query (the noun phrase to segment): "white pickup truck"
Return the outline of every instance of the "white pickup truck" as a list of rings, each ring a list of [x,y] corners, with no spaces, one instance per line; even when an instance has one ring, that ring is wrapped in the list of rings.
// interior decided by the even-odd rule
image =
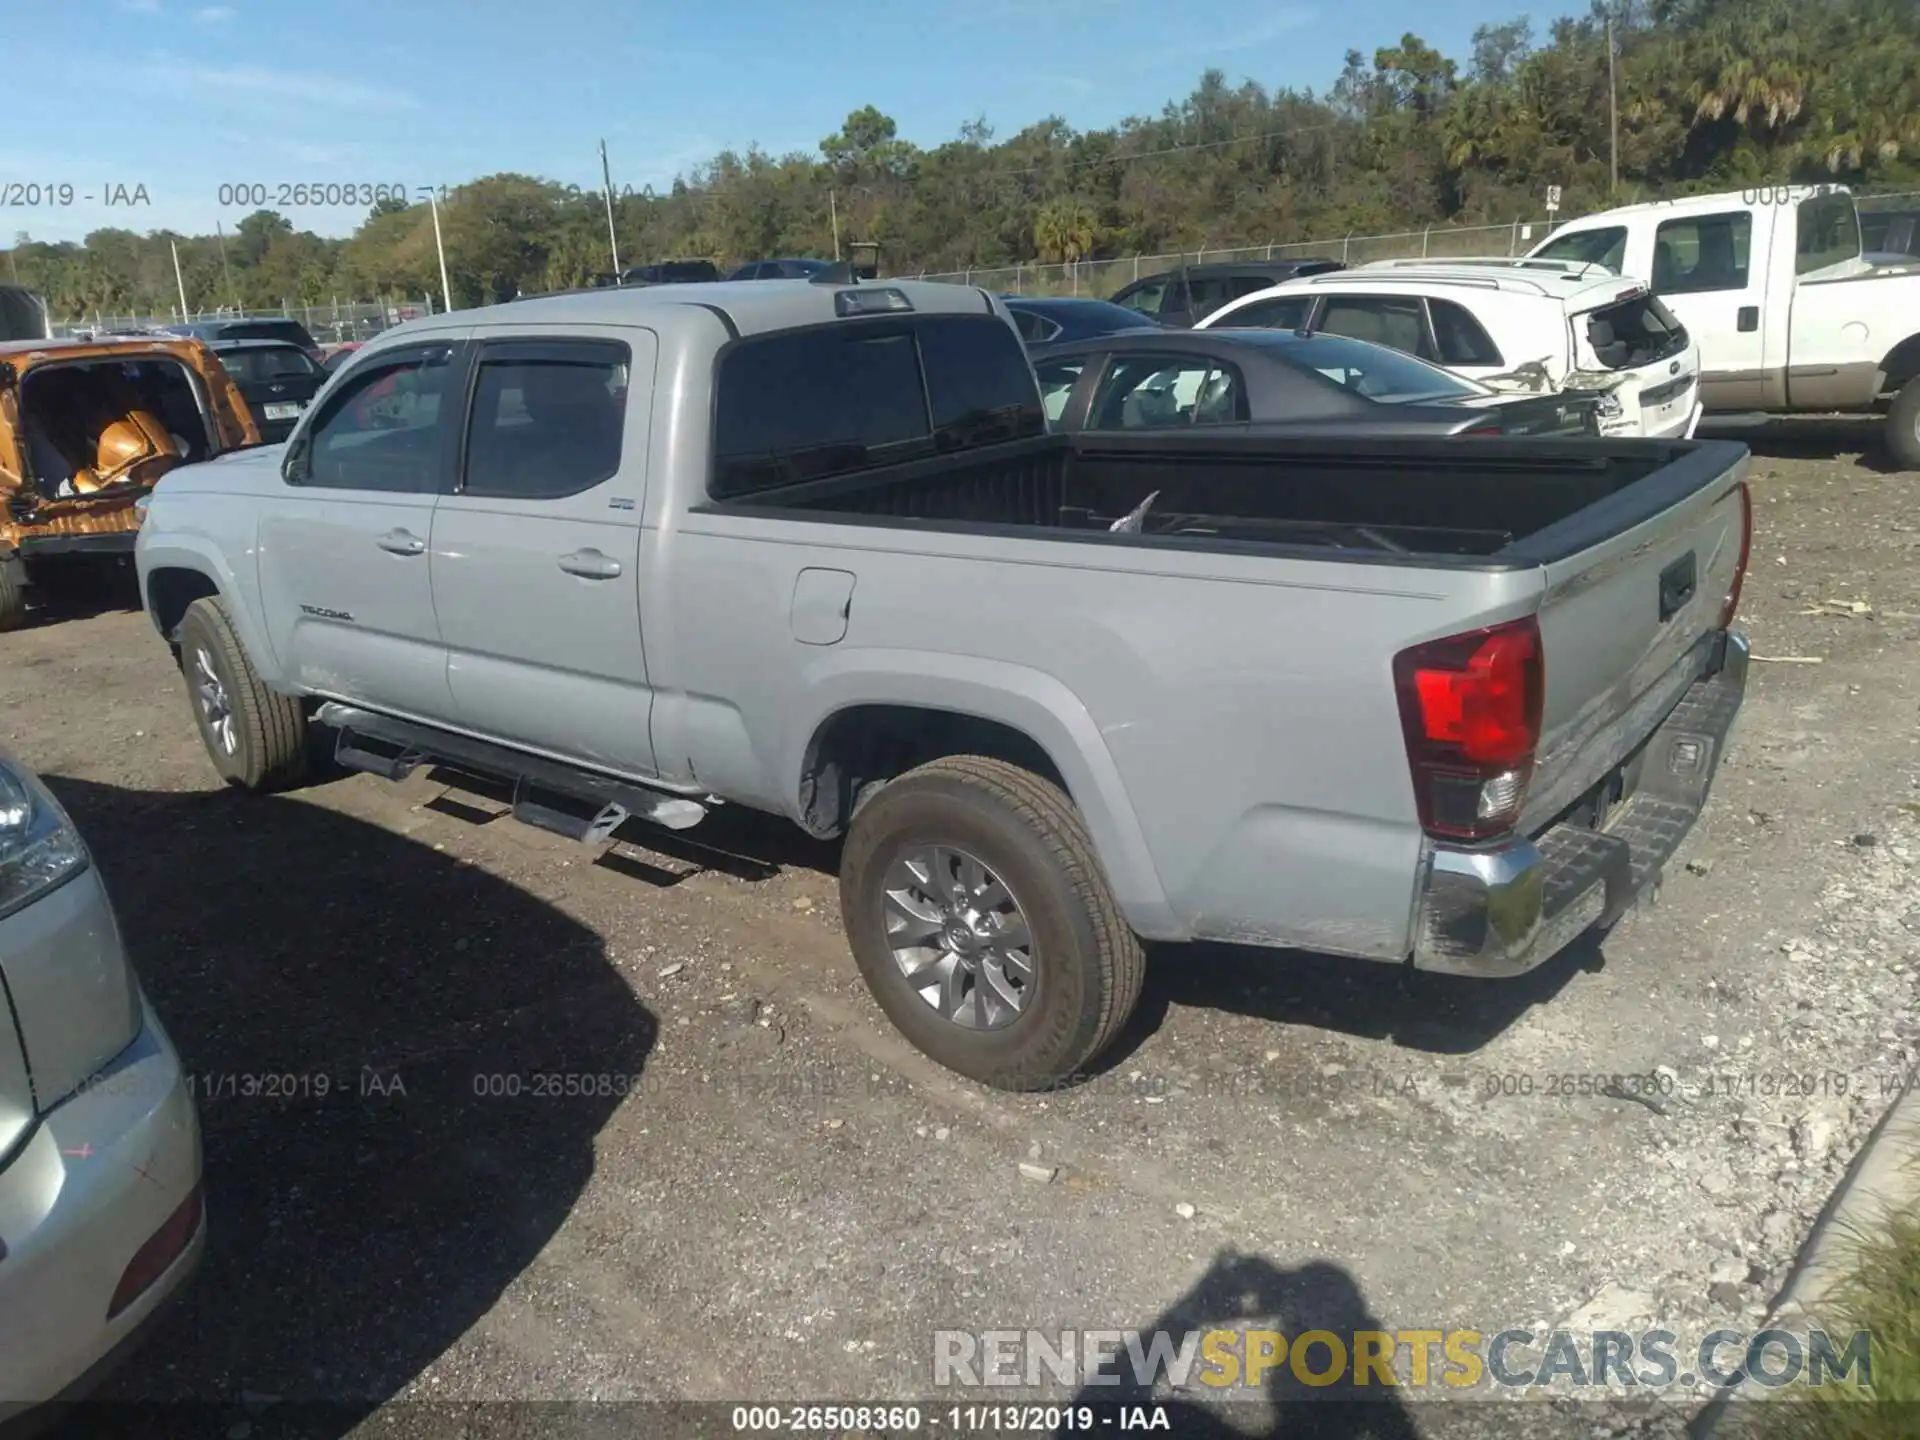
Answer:
[[[1901,466],[1920,469],[1920,267],[1876,267],[1863,256],[1860,220],[1852,194],[1839,186],[1773,186],[1606,210],[1567,223],[1529,253],[1529,258],[1589,262],[1647,282],[1701,347],[1702,402],[1707,412],[1868,412],[1887,406],[1889,448]]]

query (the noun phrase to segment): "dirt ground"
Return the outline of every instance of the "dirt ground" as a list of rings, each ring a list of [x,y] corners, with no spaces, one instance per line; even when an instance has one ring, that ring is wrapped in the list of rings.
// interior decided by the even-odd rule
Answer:
[[[1920,924],[1920,476],[1883,471],[1862,428],[1807,426],[1752,433],[1757,540],[1742,611],[1758,657],[1744,717],[1708,813],[1668,875],[1659,904],[1521,981],[1410,984],[1389,966],[1215,946],[1159,949],[1139,1016],[1109,1072],[1074,1092],[1025,1099],[984,1091],[920,1059],[866,997],[838,930],[832,854],[777,824],[730,813],[680,837],[642,834],[602,855],[501,818],[498,800],[427,774],[396,787],[361,775],[258,801],[216,787],[167,653],[141,615],[109,602],[54,614],[0,641],[0,740],[45,774],[86,833],[117,902],[134,959],[202,1091],[212,1248],[191,1291],[109,1392],[117,1399],[187,1401],[216,1436],[433,1434],[449,1413],[411,1401],[930,1399],[935,1328],[1120,1328],[1273,1317],[1282,1329],[1753,1326],[1848,1159],[1916,1059]],[[1245,1420],[1274,1434],[1439,1434],[1468,1403],[1387,1399],[1336,1425]],[[1610,1410],[1528,1407],[1555,1434],[1672,1423],[1699,1394]],[[1555,1077],[1660,1075],[1654,1106]]]

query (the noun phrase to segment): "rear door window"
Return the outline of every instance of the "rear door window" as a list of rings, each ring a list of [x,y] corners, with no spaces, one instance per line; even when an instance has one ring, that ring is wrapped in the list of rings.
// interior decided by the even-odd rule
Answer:
[[[1655,233],[1652,288],[1660,295],[1744,290],[1748,287],[1752,216],[1747,210],[1669,220],[1660,224]]]
[[[732,498],[779,486],[863,470],[961,446],[1044,433],[1046,424],[1033,374],[1017,334],[996,316],[929,316],[916,321],[843,322],[751,338],[731,345],[718,363],[714,417],[714,473],[708,491],[716,499]]]
[[[1204,277],[1189,280],[1190,307],[1194,320],[1201,318],[1223,305],[1238,292],[1231,291],[1229,279],[1221,277]]]
[[[1161,356],[1130,356],[1115,362],[1100,381],[1087,428],[1101,430],[1134,430],[1235,423],[1247,419],[1244,384],[1235,366],[1198,358],[1177,359]]]
[[[1220,323],[1226,326],[1297,330],[1305,324],[1311,307],[1311,296],[1285,296],[1256,302],[1237,308],[1229,315],[1223,316]]]
[[[1165,281],[1150,281],[1131,288],[1115,296],[1114,303],[1144,314],[1157,316],[1160,312],[1167,288]]]
[[[1378,343],[1428,361],[1437,358],[1428,332],[1423,301],[1419,297],[1340,295],[1329,297],[1316,327],[1319,332]]]
[[[462,491],[470,495],[552,500],[580,493],[619,473],[630,358],[627,346],[611,341],[492,342],[482,351],[469,420]]]
[[[1464,307],[1452,301],[1435,298],[1428,301],[1437,343],[1439,363],[1450,366],[1481,367],[1497,367],[1504,363],[1499,349],[1475,317]]]
[[[1047,361],[1036,367],[1045,415],[1050,423],[1058,423],[1063,417],[1072,393],[1086,362],[1080,358]]]
[[[1796,215],[1796,277],[1858,258],[1863,250],[1857,211],[1850,195],[1830,195],[1801,203]]]

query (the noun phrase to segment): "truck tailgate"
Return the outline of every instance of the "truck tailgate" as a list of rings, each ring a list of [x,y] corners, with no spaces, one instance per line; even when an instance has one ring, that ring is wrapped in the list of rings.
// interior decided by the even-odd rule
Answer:
[[[1545,826],[1614,777],[1710,662],[1713,635],[1722,628],[1746,558],[1751,513],[1743,479],[1749,460],[1744,446],[1697,441],[1663,469],[1533,539],[1541,551],[1546,582],[1538,616],[1545,662],[1545,689],[1540,742],[1520,828],[1528,835]],[[1624,799],[1631,774],[1614,781],[1609,801]]]

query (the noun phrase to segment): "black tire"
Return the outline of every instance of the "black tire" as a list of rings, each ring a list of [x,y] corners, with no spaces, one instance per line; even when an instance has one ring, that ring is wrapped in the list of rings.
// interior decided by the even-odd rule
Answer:
[[[214,768],[228,784],[261,794],[288,788],[303,780],[307,771],[306,720],[301,702],[269,690],[254,670],[219,598],[207,597],[191,603],[180,625],[180,661],[197,725]],[[225,694],[231,746],[225,743],[195,683],[203,657]]]
[[[1897,394],[1890,407],[1887,419],[1887,446],[1894,460],[1905,470],[1920,470],[1920,376],[1909,380]]]
[[[0,632],[16,630],[25,625],[27,614],[25,591],[20,578],[20,567],[11,556],[0,555]]]
[[[970,755],[944,757],[894,778],[860,806],[849,827],[840,869],[841,914],[856,961],[876,1001],[911,1043],[945,1067],[1000,1090],[1026,1091],[1061,1086],[1081,1077],[1122,1030],[1138,1001],[1146,967],[1141,943],[1121,916],[1080,816],[1061,788],[1027,770],[997,759]],[[977,858],[1011,891],[1031,930],[1034,979],[1017,1016],[1000,1028],[967,1028],[937,1011],[906,978],[887,940],[885,882],[890,866],[917,847],[934,844],[959,848]]]

